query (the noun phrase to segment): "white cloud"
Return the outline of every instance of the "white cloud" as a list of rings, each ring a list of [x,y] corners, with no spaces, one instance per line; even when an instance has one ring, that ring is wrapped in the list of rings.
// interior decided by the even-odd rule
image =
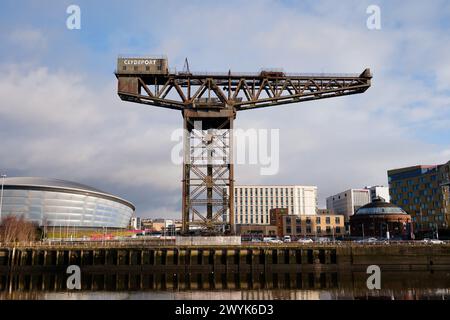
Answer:
[[[41,50],[47,48],[47,39],[41,31],[36,29],[16,29],[8,35],[8,40],[15,45],[21,48],[29,50]]]
[[[439,11],[426,4],[415,2],[405,8],[385,2],[381,4],[383,24],[382,31],[369,31],[366,27],[365,5],[358,2],[336,6],[334,2],[313,3],[312,10],[294,10],[277,1],[247,2],[232,2],[220,3],[169,4],[155,20],[163,27],[158,29],[148,25],[148,3],[142,4],[142,14],[136,14],[132,24],[135,29],[141,28],[146,38],[150,33],[153,38],[145,52],[168,54],[170,67],[181,67],[185,57],[189,57],[192,70],[227,71],[256,71],[263,67],[281,67],[290,72],[362,72],[365,67],[371,67],[374,74],[373,87],[361,95],[278,107],[264,110],[239,113],[236,124],[240,128],[280,128],[281,154],[280,175],[266,177],[260,176],[258,167],[236,166],[236,183],[278,183],[318,185],[321,198],[350,187],[387,183],[386,171],[392,168],[423,163],[437,163],[449,160],[450,142],[436,142],[422,135],[432,130],[441,135],[449,134],[450,102],[448,94],[450,36],[445,28],[430,27]],[[80,41],[66,49],[72,56],[82,51],[76,65],[80,70],[68,72],[68,65],[3,66],[0,81],[0,133],[8,138],[0,150],[0,166],[34,175],[46,175],[97,184],[128,195],[138,206],[138,214],[157,216],[177,211],[181,201],[181,167],[170,163],[171,142],[170,133],[181,126],[181,115],[176,112],[121,102],[115,94],[115,80],[112,74],[99,74],[82,66],[91,49]],[[107,34],[114,52],[107,52],[108,57],[134,49],[126,40],[130,31],[125,27],[119,34]],[[50,39],[42,38],[42,33],[17,31],[17,39],[29,39],[29,43],[59,46]]]

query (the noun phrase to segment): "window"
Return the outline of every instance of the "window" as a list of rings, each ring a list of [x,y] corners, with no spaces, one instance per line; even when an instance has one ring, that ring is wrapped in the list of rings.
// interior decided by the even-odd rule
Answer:
[[[326,224],[330,224],[331,223],[330,219],[331,221],[330,217],[326,217]]]
[[[328,226],[326,228],[326,233],[329,234],[331,233],[331,228],[332,227]]]
[[[290,226],[286,228],[286,231],[289,235],[292,231]]]
[[[146,71],[150,71],[150,67],[148,66],[146,66]]]
[[[299,226],[296,227],[296,232],[297,234],[301,234],[301,227]]]
[[[316,217],[316,223],[319,224],[321,223],[321,218],[320,217]]]
[[[311,232],[311,227],[309,226],[306,227],[306,232],[309,234],[311,234],[312,230]]]
[[[340,224],[340,217],[335,217],[335,222],[336,224]]]
[[[309,218],[306,218],[306,224],[311,224],[311,218],[307,217]]]
[[[340,227],[336,227],[335,229],[336,233],[339,233],[337,234],[341,233],[341,228]]]
[[[321,227],[319,226],[317,226],[316,229],[317,234],[320,234],[321,232]]]
[[[128,68],[125,66],[123,66],[122,69],[124,71]]]

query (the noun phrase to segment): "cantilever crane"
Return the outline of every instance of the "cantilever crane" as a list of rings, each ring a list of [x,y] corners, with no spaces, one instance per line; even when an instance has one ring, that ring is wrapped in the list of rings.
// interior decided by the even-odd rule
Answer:
[[[369,68],[359,74],[287,74],[277,71],[263,71],[254,74],[240,73],[191,73],[188,69],[181,72],[169,72],[167,58],[118,58],[116,74],[118,81],[118,94],[121,100],[173,109],[181,111],[184,121],[184,148],[182,216],[182,232],[187,234],[192,226],[197,226],[211,234],[234,234],[234,176],[232,148],[233,143],[232,130],[237,111],[251,110],[278,105],[363,93],[371,86],[371,73]]]

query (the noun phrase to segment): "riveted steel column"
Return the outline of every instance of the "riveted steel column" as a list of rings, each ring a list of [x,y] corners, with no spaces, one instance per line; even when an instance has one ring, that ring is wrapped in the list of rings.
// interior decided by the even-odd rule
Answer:
[[[185,234],[189,233],[189,227],[190,205],[190,151],[190,132],[188,126],[188,121],[186,117],[183,118],[184,123],[183,144],[183,169],[182,192],[182,233]]]

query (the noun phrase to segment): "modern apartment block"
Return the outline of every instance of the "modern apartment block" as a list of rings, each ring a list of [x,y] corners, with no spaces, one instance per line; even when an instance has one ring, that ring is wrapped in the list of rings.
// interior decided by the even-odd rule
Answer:
[[[326,201],[327,209],[334,214],[339,215],[344,215],[346,223],[349,221],[349,217],[353,215],[359,208],[371,202],[371,194],[369,189],[349,189],[349,190],[342,192],[332,196],[328,197]]]
[[[306,216],[284,215],[282,217],[282,233],[277,236],[283,236],[288,235],[296,237],[339,237],[345,235],[344,216],[340,215],[328,215]]]
[[[277,208],[286,208],[290,214],[301,216],[315,216],[318,204],[317,193],[317,187],[313,186],[261,186],[244,185],[235,187],[235,224],[255,224],[270,225],[270,210]]]
[[[389,185],[391,198],[391,202],[402,208],[411,215],[415,230],[422,231],[427,231],[441,228],[448,229],[450,222],[449,177],[450,166],[450,162],[442,165],[421,165],[391,170],[388,171]]]
[[[440,166],[439,167],[439,171],[440,179],[442,187],[450,187],[450,161],[445,164]],[[449,198],[448,194],[449,190],[448,188],[447,188],[443,190],[446,192],[447,192],[447,201]]]

